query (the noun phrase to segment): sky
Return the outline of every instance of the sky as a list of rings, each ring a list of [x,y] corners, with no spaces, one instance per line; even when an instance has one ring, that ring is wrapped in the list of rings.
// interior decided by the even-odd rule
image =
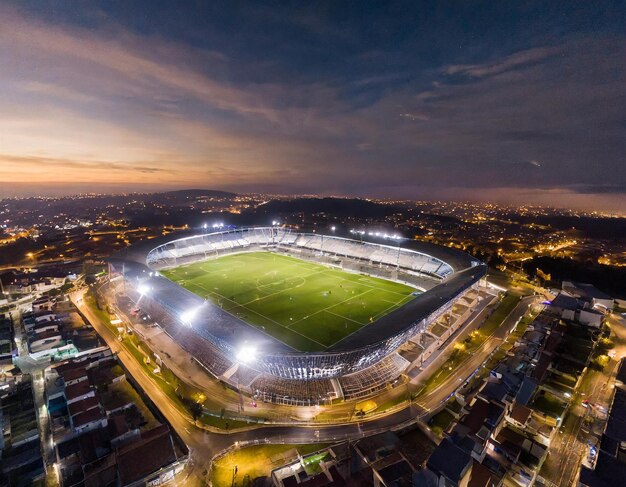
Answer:
[[[99,2],[4,0],[0,5],[0,196],[89,192],[152,191],[181,188],[209,188],[235,191],[425,199],[485,200],[515,204],[536,204],[626,212],[626,5],[622,2],[443,2],[375,2],[105,1]]]

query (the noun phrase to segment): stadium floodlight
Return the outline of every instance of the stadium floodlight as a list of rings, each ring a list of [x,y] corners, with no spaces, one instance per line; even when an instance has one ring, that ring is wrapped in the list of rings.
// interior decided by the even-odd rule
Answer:
[[[235,359],[241,363],[249,363],[255,360],[257,352],[255,347],[248,345],[244,345],[237,351]]]
[[[197,308],[193,308],[185,311],[181,313],[179,317],[180,319],[184,324],[190,326],[191,322],[196,316],[199,310],[198,306]]]
[[[203,226],[204,229],[207,229],[208,228],[208,224],[206,223],[204,223]]]
[[[137,290],[141,296],[148,294],[150,290],[150,286],[144,283],[141,283],[137,288]]]
[[[333,233],[336,229],[336,227],[335,226],[331,226],[331,231],[333,231]]]

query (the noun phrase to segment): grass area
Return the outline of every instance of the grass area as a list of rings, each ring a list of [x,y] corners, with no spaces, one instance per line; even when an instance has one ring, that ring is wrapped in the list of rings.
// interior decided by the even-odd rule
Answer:
[[[454,419],[454,416],[450,412],[444,409],[438,413],[431,418],[429,422],[429,425],[434,434],[438,436],[442,436],[442,433],[447,429]]]
[[[328,444],[307,444],[303,445],[261,445],[244,448],[231,452],[214,462],[211,473],[211,483],[217,487],[241,487],[252,485],[254,479],[261,477],[268,477],[273,469],[297,458],[298,453],[303,456],[317,451],[326,448]]]
[[[541,391],[532,402],[530,406],[533,409],[555,418],[561,417],[567,405],[551,393],[545,391]]]
[[[360,411],[363,413],[368,413],[373,411],[377,409],[378,405],[375,401],[371,400],[367,400],[356,404],[355,409],[356,411]]]
[[[323,461],[327,461],[331,458],[330,454],[326,451],[320,453],[316,453],[303,458],[303,462],[306,473],[310,476],[318,475],[322,470],[320,464]]]
[[[406,285],[361,274],[355,274],[286,256],[267,252],[251,252],[230,255],[165,271],[162,274],[203,298],[210,299],[227,311],[300,351],[321,351],[411,300],[416,290]]]
[[[500,325],[509,313],[513,310],[520,300],[519,296],[513,294],[509,294],[503,298],[499,305],[480,328],[482,334],[489,337]]]

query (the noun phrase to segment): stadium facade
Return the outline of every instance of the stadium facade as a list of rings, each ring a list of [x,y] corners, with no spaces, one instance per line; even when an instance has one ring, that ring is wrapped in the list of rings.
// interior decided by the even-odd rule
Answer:
[[[178,238],[170,236],[139,243],[111,259],[112,271],[123,277],[125,293],[134,294],[167,334],[212,374],[234,387],[271,402],[310,405],[335,397],[361,397],[380,389],[402,373],[407,364],[395,351],[406,342],[451,308],[454,302],[479,283],[486,272],[486,266],[469,255],[454,249],[421,242],[403,240],[396,245],[369,240],[366,234],[359,239],[300,232],[280,227],[253,227],[227,230]],[[424,291],[409,302],[320,352],[300,352],[159,274],[159,271],[235,253],[266,250],[283,253],[300,259],[409,284]],[[149,293],[141,293],[148,285]]]

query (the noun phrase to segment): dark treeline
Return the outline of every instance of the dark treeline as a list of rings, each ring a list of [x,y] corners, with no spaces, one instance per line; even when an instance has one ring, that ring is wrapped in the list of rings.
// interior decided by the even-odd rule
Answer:
[[[591,262],[582,262],[569,259],[546,257],[538,257],[524,263],[524,268],[532,277],[536,276],[538,267],[543,272],[551,275],[552,285],[559,286],[564,281],[575,281],[585,283],[590,283],[599,289],[616,298],[626,299],[626,267],[619,267],[609,266]]]

